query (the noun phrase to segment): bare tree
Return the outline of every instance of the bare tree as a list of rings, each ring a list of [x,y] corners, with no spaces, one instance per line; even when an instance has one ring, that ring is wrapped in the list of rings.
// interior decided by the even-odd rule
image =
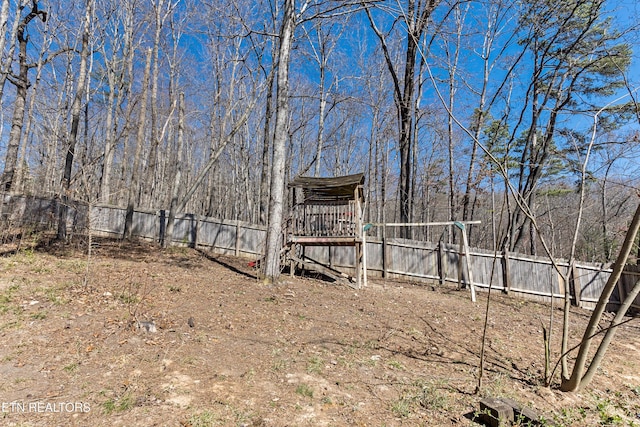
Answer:
[[[315,163],[314,168],[314,176],[320,176],[322,155],[325,142],[325,124],[326,120],[328,99],[332,89],[337,84],[339,79],[337,75],[330,73],[329,65],[329,61],[338,44],[343,33],[349,24],[348,17],[347,20],[342,19],[339,26],[337,23],[329,23],[329,26],[324,25],[324,20],[317,20],[311,30],[307,30],[303,25],[305,35],[311,50],[310,55],[317,66],[319,74],[318,81],[318,101],[319,105],[318,110],[317,136],[316,151],[314,158]]]
[[[432,13],[439,4],[439,0],[408,0],[404,2],[397,2],[399,6],[397,19],[401,20],[405,25],[406,46],[403,53],[404,59],[403,65],[404,69],[403,78],[401,72],[394,60],[386,33],[381,30],[370,8],[366,8],[367,15],[371,26],[378,39],[386,61],[387,68],[392,78],[394,93],[398,116],[399,136],[398,145],[400,153],[400,175],[398,188],[400,208],[400,222],[411,222],[411,177],[413,153],[412,130],[415,118],[415,99],[416,77],[415,72],[419,51],[419,44],[427,29]],[[410,232],[408,228],[402,228],[404,235]]]
[[[178,130],[177,157],[176,160],[176,171],[173,184],[171,191],[171,199],[169,213],[167,221],[166,234],[161,244],[165,248],[171,243],[171,239],[173,235],[175,215],[176,215],[176,208],[178,204],[178,197],[180,189],[182,175],[184,143],[185,115],[184,94],[182,92],[179,97]]]
[[[640,280],[635,284],[616,314],[610,325],[605,331],[605,335],[591,361],[590,366],[586,368],[589,355],[590,346],[594,337],[598,334],[599,324],[612,293],[617,284],[640,229],[640,204],[636,211],[618,256],[614,264],[612,272],[601,294],[581,340],[578,354],[570,378],[563,378],[562,391],[576,391],[584,388],[594,376],[607,349],[614,336],[616,329],[621,323],[622,319],[637,296],[640,292]]]
[[[9,42],[9,47],[8,52],[0,64],[0,100],[3,99],[5,84],[9,76],[14,59],[13,57],[15,52],[17,35],[18,29],[21,24],[20,14],[23,9],[30,0],[19,0],[18,7],[13,8],[13,21],[8,38],[6,35],[7,29],[7,23],[10,17],[9,0],[3,0],[2,5],[0,8],[0,26],[1,24],[0,34],[2,37],[0,40],[0,53],[4,54],[5,47]]]
[[[133,35],[134,31],[132,3],[127,0],[114,3],[103,3],[105,20],[108,16],[110,22],[105,22],[104,37],[109,39],[110,43],[104,43],[102,47],[102,53],[107,94],[104,106],[106,110],[104,142],[100,179],[99,199],[106,204],[115,200],[113,192],[117,188],[112,182],[116,176],[114,169],[114,162],[119,138],[124,141],[128,138],[127,129],[134,126],[128,126],[128,120],[120,127],[119,122],[119,116],[118,112],[122,110],[123,104],[131,95],[131,86],[133,82]],[[133,102],[129,102],[126,118],[130,117],[130,113]]]
[[[59,240],[66,240],[67,234],[67,220],[69,195],[71,184],[71,176],[76,144],[78,136],[82,103],[86,89],[87,83],[87,66],[89,55],[89,44],[90,28],[93,11],[93,0],[86,0],[85,9],[85,13],[81,37],[82,39],[80,57],[80,65],[78,73],[76,91],[71,110],[71,126],[68,137],[61,193],[61,204],[59,212],[57,238]]]
[[[19,148],[24,122],[26,99],[29,85],[28,74],[33,65],[28,62],[27,51],[28,38],[25,33],[28,25],[34,18],[40,18],[44,23],[47,18],[47,13],[39,9],[38,0],[33,0],[31,6],[30,12],[22,18],[17,28],[17,36],[19,47],[19,72],[17,76],[9,74],[9,81],[15,85],[17,90],[16,98],[14,104],[14,111],[5,160],[4,170],[0,183],[5,191],[10,191],[14,183]]]
[[[27,148],[32,127],[34,120],[34,108],[44,67],[46,59],[46,53],[50,48],[52,40],[51,37],[47,37],[42,43],[35,67],[36,69],[36,75],[31,90],[32,94],[29,101],[29,105],[26,114],[27,115],[24,130],[22,133],[22,140],[20,144],[20,153],[16,167],[16,176],[14,190],[21,192],[29,192],[25,184],[30,180],[27,155]],[[45,23],[44,33],[47,34],[47,27],[48,23]]]
[[[160,61],[159,51],[162,32],[166,20],[170,17],[178,3],[165,0],[153,0],[153,4],[155,23],[154,32],[152,60],[153,62],[151,80],[150,119],[151,141],[148,159],[146,166],[145,181],[143,187],[143,204],[149,206],[152,202],[158,179],[156,175],[158,166],[158,155],[161,136],[158,114],[158,93]]]
[[[284,0],[283,15],[279,38],[276,103],[276,110],[275,133],[273,144],[273,158],[271,178],[269,213],[269,222],[267,234],[265,263],[264,270],[265,282],[270,283],[276,282],[280,274],[280,252],[282,245],[282,233],[284,204],[286,143],[289,132],[288,126],[289,104],[289,65],[295,25],[295,0]]]
[[[148,100],[149,84],[151,68],[152,50],[148,48],[146,58],[140,105],[139,120],[139,125],[136,140],[136,146],[133,161],[131,176],[131,181],[129,185],[127,201],[127,206],[123,236],[126,239],[131,239],[133,235],[132,233],[134,208],[138,202],[139,186],[141,173],[140,168],[142,149],[144,143],[146,128],[146,116]]]

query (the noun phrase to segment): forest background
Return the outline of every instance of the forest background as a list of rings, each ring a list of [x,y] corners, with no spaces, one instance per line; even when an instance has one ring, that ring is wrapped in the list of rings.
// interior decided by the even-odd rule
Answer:
[[[109,0],[62,1],[2,0],[0,4],[0,161],[2,191],[155,210],[170,208],[207,216],[280,226],[278,204],[287,206],[284,182],[298,175],[329,176],[365,172],[366,221],[379,223],[478,220],[483,222],[469,230],[471,246],[609,263],[615,256],[637,203],[638,96],[638,5],[633,1],[589,0],[464,1],[410,0],[381,1]],[[400,237],[453,240],[452,230],[399,229]]]

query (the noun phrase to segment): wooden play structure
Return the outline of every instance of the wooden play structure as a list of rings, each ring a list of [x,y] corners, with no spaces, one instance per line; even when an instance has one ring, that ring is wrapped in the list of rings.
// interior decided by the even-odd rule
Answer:
[[[336,280],[347,280],[349,284],[355,283],[355,288],[360,288],[365,272],[363,234],[364,174],[360,173],[352,175],[326,178],[298,177],[292,180],[288,185],[291,192],[292,207],[286,230],[286,246],[291,274],[295,271],[296,267],[316,271]],[[306,246],[353,246],[355,253],[355,278],[310,258],[305,253]]]

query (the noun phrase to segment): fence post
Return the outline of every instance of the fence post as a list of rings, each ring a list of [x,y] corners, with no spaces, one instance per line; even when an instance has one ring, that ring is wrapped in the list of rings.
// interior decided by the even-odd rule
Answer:
[[[194,249],[199,245],[197,245],[198,239],[198,215],[196,214],[191,214],[191,218],[189,230],[189,235],[191,243],[189,243],[189,246]]]
[[[164,245],[164,243],[166,236],[166,211],[164,210],[159,210],[159,229],[158,242],[162,245]]]
[[[382,271],[383,278],[387,278],[388,276],[388,251],[386,233],[386,225],[383,224],[382,227]]]
[[[438,254],[437,258],[438,268],[439,283],[442,287],[445,283],[445,269],[444,265],[445,259],[445,253],[443,245],[444,245],[442,238],[438,244],[438,250],[437,254]]]
[[[570,267],[570,281],[571,287],[569,288],[573,290],[574,304],[578,307],[582,307],[581,294],[581,284],[580,279],[576,265],[575,260]]]
[[[239,221],[236,220],[235,237],[235,256],[238,257],[239,257],[239,252],[240,232],[240,228]]]
[[[502,263],[503,261],[503,291],[505,294],[509,294],[511,289],[510,271],[509,252],[506,248],[503,252]]]
[[[627,296],[626,286],[624,273],[626,269],[626,267],[624,267],[620,276],[617,282],[616,286],[618,290],[619,301],[619,305],[622,305]]]
[[[197,250],[199,242],[198,244],[199,237],[202,218],[201,216],[196,214],[194,218],[195,218],[196,223],[196,227],[194,241],[194,248]]]

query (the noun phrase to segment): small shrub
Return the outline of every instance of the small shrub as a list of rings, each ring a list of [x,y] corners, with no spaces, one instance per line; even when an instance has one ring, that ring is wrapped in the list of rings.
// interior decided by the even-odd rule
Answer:
[[[394,368],[398,370],[404,370],[405,368],[400,362],[395,360],[392,360],[387,363],[389,366]]]
[[[74,362],[64,367],[63,370],[69,373],[72,373],[76,371],[78,367],[78,364]]]
[[[312,398],[314,393],[313,391],[308,385],[304,384],[300,384],[296,389],[296,393],[304,397],[307,397]]]
[[[39,312],[31,314],[31,319],[36,320],[42,320],[46,318],[46,314],[42,312]]]
[[[307,373],[312,374],[310,373],[320,374],[322,371],[323,361],[320,357],[314,356],[308,361],[307,366]]]
[[[214,414],[208,411],[205,411],[201,413],[196,415],[195,414],[190,417],[187,424],[192,427],[208,427],[213,426],[216,420]]]
[[[103,409],[106,415],[109,415],[114,412],[123,412],[132,408],[135,404],[135,400],[131,394],[127,393],[118,399],[110,399],[103,403]]]
[[[408,417],[411,413],[411,399],[404,396],[392,404],[391,410],[398,416],[402,418]]]

